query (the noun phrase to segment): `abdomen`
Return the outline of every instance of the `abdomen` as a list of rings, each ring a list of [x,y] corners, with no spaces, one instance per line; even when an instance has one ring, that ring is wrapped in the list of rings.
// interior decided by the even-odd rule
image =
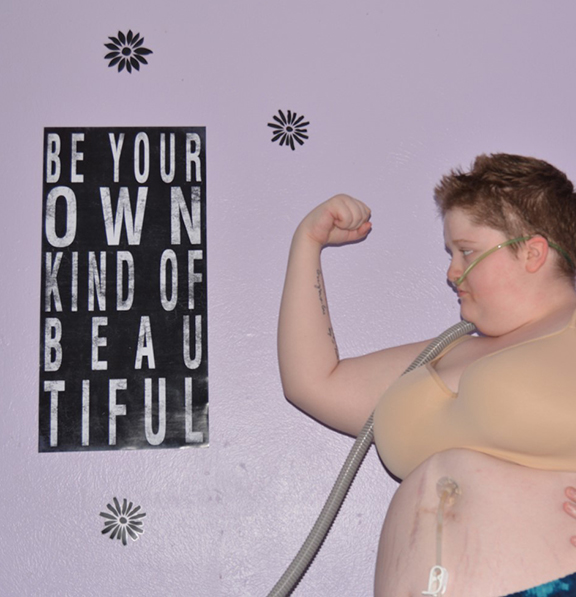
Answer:
[[[576,534],[576,524],[562,510],[565,486],[576,484],[576,473],[536,470],[503,461],[484,454],[462,449],[455,449],[435,454],[413,471],[401,484],[390,505],[381,536],[376,570],[375,597],[419,596],[427,589],[430,570],[436,563],[436,520],[439,501],[436,486],[440,478],[449,477],[457,481],[461,494],[453,505],[445,508],[442,538],[442,564],[449,573],[446,597],[496,597],[537,585],[576,571],[576,550],[569,541],[571,535]]]

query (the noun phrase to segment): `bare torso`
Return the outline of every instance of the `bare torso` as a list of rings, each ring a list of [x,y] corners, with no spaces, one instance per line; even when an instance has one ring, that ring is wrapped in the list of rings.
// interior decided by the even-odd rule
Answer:
[[[380,542],[376,571],[375,597],[410,597],[420,595],[427,589],[430,569],[436,562],[436,515],[439,502],[436,485],[440,478],[448,476],[457,481],[461,491],[456,503],[445,508],[442,548],[442,563],[450,575],[445,596],[497,597],[550,581],[576,571],[576,555],[570,541],[570,530],[560,502],[564,487],[574,481],[574,473],[535,470],[499,460],[487,455],[462,449],[454,449],[434,455],[418,467],[402,482],[389,507]]]
[[[427,590],[430,570],[436,563],[436,521],[439,499],[436,486],[439,479],[449,477],[457,481],[461,494],[453,505],[445,508],[442,548],[442,566],[448,570],[449,579],[445,595],[459,597],[499,597],[559,578],[576,571],[576,553],[570,541],[571,529],[562,508],[562,498],[565,486],[574,484],[576,473],[539,470],[522,466],[478,452],[465,449],[452,449],[433,455],[413,470],[401,484],[389,507],[381,537],[376,570],[375,597],[404,597],[421,595]],[[476,338],[458,345],[435,364],[438,374],[448,387],[458,389],[461,373],[470,363],[488,353],[532,337],[552,332],[566,325],[573,311],[565,310],[545,325],[532,328],[528,334],[512,334],[504,338]]]

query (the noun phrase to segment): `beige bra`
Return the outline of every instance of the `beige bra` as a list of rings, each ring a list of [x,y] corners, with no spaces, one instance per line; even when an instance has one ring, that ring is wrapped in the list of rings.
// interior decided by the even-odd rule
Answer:
[[[465,448],[485,453],[518,464],[545,470],[576,471],[576,312],[567,326],[559,331],[496,351],[473,361],[462,374],[457,395],[445,385],[434,369],[436,362],[468,336],[455,341],[433,361],[399,378],[383,395],[374,413],[374,438],[380,456],[390,471],[402,479],[433,454],[452,448]]]

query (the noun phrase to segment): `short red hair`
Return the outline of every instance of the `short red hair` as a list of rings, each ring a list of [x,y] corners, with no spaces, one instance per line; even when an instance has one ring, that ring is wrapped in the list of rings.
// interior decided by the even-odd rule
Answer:
[[[574,265],[576,261],[576,197],[573,184],[564,173],[545,161],[530,157],[506,154],[478,155],[469,173],[457,168],[443,177],[435,189],[435,201],[443,217],[450,209],[459,208],[470,214],[475,222],[501,231],[510,238],[534,234],[539,234],[562,248],[570,257],[572,264],[559,256],[557,263],[563,275],[573,279],[576,273]],[[510,245],[511,250],[518,250],[518,245]]]

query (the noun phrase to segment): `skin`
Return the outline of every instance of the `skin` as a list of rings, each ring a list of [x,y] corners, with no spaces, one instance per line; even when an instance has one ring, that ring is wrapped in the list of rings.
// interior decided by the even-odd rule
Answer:
[[[280,371],[285,395],[290,401],[313,417],[336,430],[352,435],[357,435],[382,394],[426,345],[427,341],[387,349],[352,359],[340,359],[332,325],[320,259],[323,248],[329,245],[340,245],[364,240],[372,229],[370,209],[363,203],[347,195],[337,195],[318,206],[305,217],[296,230],[291,247],[279,319],[278,347]],[[576,295],[572,286],[558,274],[555,261],[558,257],[542,237],[536,236],[521,245],[517,254],[506,248],[498,250],[476,266],[457,289],[463,318],[473,322],[485,337],[467,343],[472,351],[489,352],[560,325],[563,319],[576,308]],[[444,221],[445,245],[452,258],[446,277],[454,282],[477,256],[507,239],[500,231],[477,225],[463,210],[452,210],[446,214]],[[567,514],[576,519],[576,488],[568,487],[563,508]],[[576,548],[576,536],[569,539]],[[442,374],[449,381],[449,371]],[[472,352],[468,357],[480,356]]]
[[[568,501],[564,501],[563,508],[565,512],[574,518],[576,518],[576,488],[570,486],[565,489],[565,495],[568,499]],[[570,539],[571,544],[576,548],[576,536],[572,536]]]
[[[280,372],[285,395],[294,404],[319,421],[339,431],[352,435],[357,435],[376,405],[382,393],[405,369],[426,345],[427,341],[387,349],[352,359],[339,359],[323,278],[320,257],[323,247],[363,240],[371,230],[370,209],[363,203],[346,195],[337,195],[317,207],[308,214],[297,228],[291,246],[279,317],[278,338],[278,349]]]
[[[461,303],[461,316],[474,323],[484,335],[494,338],[499,338],[514,334],[548,318],[566,305],[571,309],[575,301],[574,291],[556,272],[552,254],[545,239],[540,236],[536,236],[521,245],[516,256],[508,246],[498,250],[476,265],[456,290]],[[469,264],[485,252],[508,239],[501,231],[475,224],[464,210],[454,209],[446,214],[444,220],[444,234],[446,247],[452,258],[447,274],[448,279],[453,282],[458,279]]]
[[[546,285],[537,284],[525,286],[524,271],[533,276],[542,270],[549,258],[550,249],[546,241],[537,236],[527,242],[517,256],[505,248],[498,250],[476,266],[458,287],[454,286],[461,302],[461,314],[464,319],[474,322],[478,329],[488,335],[497,336],[517,332],[559,307],[565,301],[571,309],[573,289],[551,271]],[[446,276],[453,283],[457,280],[472,261],[494,246],[508,239],[499,231],[475,224],[463,210],[454,210],[447,213],[444,220],[444,234],[447,251],[453,256]],[[565,488],[565,496],[569,499],[563,503],[563,510],[576,520],[576,487]],[[539,311],[534,311],[533,306],[539,303],[544,307]],[[576,548],[576,536],[571,536],[569,541]],[[549,301],[550,297],[558,296],[558,301]],[[500,317],[500,313],[506,313],[506,318]],[[486,267],[488,259],[490,264]]]

